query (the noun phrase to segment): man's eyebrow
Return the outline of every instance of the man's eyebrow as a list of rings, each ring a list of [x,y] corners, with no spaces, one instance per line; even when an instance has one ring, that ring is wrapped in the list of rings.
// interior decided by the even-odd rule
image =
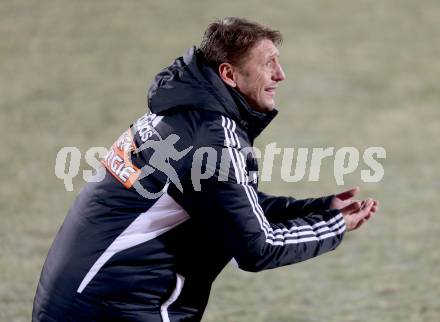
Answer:
[[[268,55],[267,58],[268,59],[273,59],[271,58],[277,57],[277,59],[280,55],[281,54],[277,51],[278,52],[274,52]]]

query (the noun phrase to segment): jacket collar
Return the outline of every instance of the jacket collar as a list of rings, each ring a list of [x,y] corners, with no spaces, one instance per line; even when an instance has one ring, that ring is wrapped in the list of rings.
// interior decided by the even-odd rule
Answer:
[[[226,85],[230,93],[234,100],[236,105],[236,109],[239,113],[239,119],[238,121],[242,128],[244,128],[254,140],[268,125],[275,117],[278,113],[278,110],[274,109],[268,112],[264,113],[253,110],[252,108],[245,99],[242,94],[233,88]]]

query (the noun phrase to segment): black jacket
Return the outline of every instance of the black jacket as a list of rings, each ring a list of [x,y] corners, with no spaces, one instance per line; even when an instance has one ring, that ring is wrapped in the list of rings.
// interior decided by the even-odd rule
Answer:
[[[56,237],[44,265],[34,302],[33,321],[199,321],[207,303],[212,282],[228,262],[234,259],[241,269],[254,272],[290,264],[308,259],[334,249],[342,241],[345,225],[339,210],[328,208],[332,197],[298,200],[288,197],[273,197],[258,191],[257,162],[251,148],[255,138],[276,115],[276,111],[266,114],[253,111],[240,94],[225,85],[213,69],[207,66],[193,48],[156,76],[148,94],[148,103],[151,111],[132,124],[113,145],[103,163],[104,179],[98,182],[87,183],[76,199]]]

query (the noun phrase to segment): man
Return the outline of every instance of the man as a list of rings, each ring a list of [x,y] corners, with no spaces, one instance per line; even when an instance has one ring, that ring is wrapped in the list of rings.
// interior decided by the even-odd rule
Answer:
[[[355,230],[377,210],[377,202],[369,199],[361,203],[352,200],[358,189],[352,189],[335,196],[303,200],[265,195],[257,189],[257,163],[251,149],[254,140],[276,115],[274,97],[278,84],[286,78],[279,62],[280,33],[244,19],[228,18],[209,25],[199,49],[193,48],[156,76],[148,94],[148,104],[151,111],[132,124],[116,141],[103,161],[104,181],[86,184],[76,199],[56,237],[43,268],[34,303],[33,321],[200,321],[207,302],[212,282],[228,262],[234,260],[241,269],[254,272],[299,262],[332,250],[340,244],[345,230]]]

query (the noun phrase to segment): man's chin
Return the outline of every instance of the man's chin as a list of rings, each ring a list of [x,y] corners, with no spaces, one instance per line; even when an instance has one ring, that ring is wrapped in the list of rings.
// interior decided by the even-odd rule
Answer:
[[[266,102],[262,102],[259,104],[254,104],[250,106],[253,106],[253,110],[254,110],[261,113],[267,113],[271,111],[275,108],[275,104],[274,100],[267,100]]]
[[[266,112],[266,113],[271,111],[275,109],[275,102],[273,101],[269,102],[264,106],[264,112]]]

